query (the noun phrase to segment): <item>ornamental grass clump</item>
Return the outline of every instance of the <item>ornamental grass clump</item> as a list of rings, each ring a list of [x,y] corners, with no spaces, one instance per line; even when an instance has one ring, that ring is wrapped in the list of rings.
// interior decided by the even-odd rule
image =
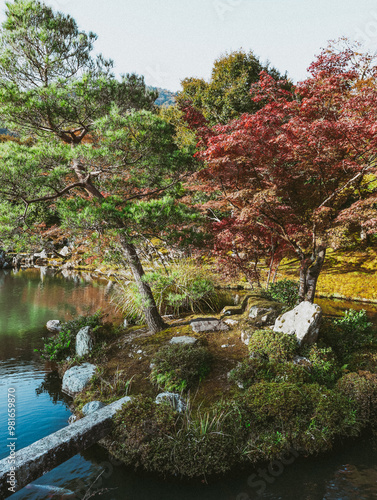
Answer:
[[[163,390],[180,392],[188,390],[198,384],[209,372],[211,367],[212,357],[207,348],[203,346],[175,344],[162,347],[157,353],[152,360],[152,367],[150,379]]]
[[[192,261],[177,260],[169,265],[167,269],[158,269],[145,273],[143,280],[151,287],[156,304],[161,315],[171,314],[176,315],[186,312],[201,313],[219,310],[222,304],[220,295],[216,288],[215,278],[204,268],[197,265]],[[138,323],[144,321],[143,302],[135,284],[128,282],[119,282],[113,294],[112,301],[116,306],[130,321]]]

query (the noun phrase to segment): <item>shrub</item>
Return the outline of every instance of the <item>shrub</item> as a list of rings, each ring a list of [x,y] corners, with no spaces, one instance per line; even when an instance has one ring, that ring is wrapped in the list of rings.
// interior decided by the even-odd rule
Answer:
[[[101,311],[97,311],[96,313],[90,316],[81,316],[63,324],[61,331],[46,339],[45,339],[44,347],[40,350],[35,348],[35,351],[40,352],[42,358],[54,361],[60,361],[75,353],[75,337],[80,329],[89,325],[94,333],[102,324],[102,319],[103,317]]]
[[[249,388],[254,383],[263,381],[274,382],[283,382],[302,383],[310,381],[310,371],[307,366],[295,364],[292,362],[281,362],[271,361],[261,358],[252,358],[250,359],[245,359],[236,366],[229,374],[229,380],[241,386],[245,389]]]
[[[323,385],[332,387],[341,375],[341,368],[338,363],[331,347],[319,347],[315,344],[308,348],[307,357],[312,364],[310,370],[310,381]]]
[[[286,304],[289,308],[293,308],[298,303],[299,293],[299,283],[296,281],[287,279],[283,279],[271,284],[270,285],[265,295],[269,298]]]
[[[241,400],[242,413],[243,417],[249,423],[250,435],[247,447],[247,453],[250,460],[271,459],[292,448],[297,449],[309,454],[316,453],[330,449],[338,436],[355,435],[359,432],[352,403],[343,395],[315,384],[302,384],[267,382],[261,382],[250,387]]]
[[[214,311],[220,308],[220,297],[215,287],[215,280],[206,270],[190,261],[179,261],[169,265],[168,274],[162,270],[158,270],[146,273],[143,278],[151,287],[160,314],[172,314],[176,315],[188,311],[201,313],[207,311]],[[119,283],[113,295],[112,300],[117,307],[129,320],[139,322],[144,320],[143,306],[142,299],[135,284],[126,282],[127,284]]]
[[[201,380],[209,373],[211,364],[212,357],[208,350],[203,346],[189,345],[168,345],[161,348],[152,360],[153,366],[150,377],[152,381],[162,388],[169,391],[176,391],[180,392],[191,388]]]
[[[128,464],[161,474],[194,478],[207,477],[224,473],[243,463],[254,463],[258,461],[275,459],[285,452],[296,449],[305,454],[311,454],[330,449],[338,436],[357,435],[359,428],[352,402],[344,395],[317,385],[286,383],[262,382],[252,386],[243,396],[224,402],[217,402],[206,410],[189,408],[185,414],[178,414],[167,404],[156,405],[152,399],[141,396],[136,397],[116,414],[111,452]]]
[[[322,328],[321,336],[326,343],[332,347],[342,364],[345,364],[349,362],[354,352],[359,350],[373,342],[372,324],[368,320],[367,315],[365,310],[357,311],[350,309],[346,311],[342,318],[329,320],[325,321]]]
[[[377,375],[369,372],[361,372],[357,373],[349,373],[343,376],[337,383],[337,389],[351,400],[355,406],[357,411],[357,419],[361,426],[365,427],[370,425],[376,432],[377,428]]]
[[[152,399],[141,396],[137,396],[117,413],[114,422],[112,453],[127,464],[164,475],[168,474],[189,478],[202,478],[225,473],[232,469],[240,459],[240,451],[246,433],[240,422],[239,414],[232,405],[218,403],[204,412],[200,408],[193,410],[189,408],[185,414],[178,414],[167,404],[157,405]]]
[[[282,361],[291,360],[297,352],[299,346],[296,337],[292,335],[288,335],[281,332],[276,332],[266,329],[264,330],[256,330],[250,339],[249,344],[249,349],[252,354],[272,361]]]

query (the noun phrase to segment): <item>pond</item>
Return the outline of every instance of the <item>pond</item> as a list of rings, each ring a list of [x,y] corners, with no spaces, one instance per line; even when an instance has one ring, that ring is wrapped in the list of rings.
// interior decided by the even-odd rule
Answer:
[[[273,500],[339,500],[367,499],[377,498],[377,468],[373,444],[367,439],[356,441],[323,456],[312,458],[292,455],[282,462],[276,462],[235,474],[230,477],[207,484],[202,483],[188,484],[177,481],[164,481],[129,469],[112,460],[104,450],[97,445],[74,457],[11,497],[16,500],[44,500],[48,498],[100,498],[104,500],[230,500],[268,499]],[[42,268],[13,271],[0,271],[0,444],[0,459],[8,456],[7,441],[6,399],[8,388],[14,388],[17,402],[16,435],[18,449],[66,426],[70,414],[71,398],[62,393],[60,380],[50,363],[42,361],[34,350],[43,344],[42,337],[47,334],[44,325],[48,319],[67,319],[82,314],[92,313],[99,308],[110,313],[107,281],[92,280],[89,275],[72,273],[65,276]],[[366,308],[372,320],[377,320],[376,307],[355,303],[339,305],[336,301],[328,301],[321,304],[330,314],[336,314],[347,307]]]

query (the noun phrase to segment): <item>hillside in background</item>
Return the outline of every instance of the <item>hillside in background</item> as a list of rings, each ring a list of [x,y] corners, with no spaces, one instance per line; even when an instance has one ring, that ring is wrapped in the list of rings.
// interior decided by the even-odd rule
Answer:
[[[176,102],[176,97],[177,93],[175,93],[166,89],[164,89],[156,87],[148,87],[150,88],[158,91],[159,95],[158,99],[155,102],[156,105],[161,106],[170,106],[175,104]]]

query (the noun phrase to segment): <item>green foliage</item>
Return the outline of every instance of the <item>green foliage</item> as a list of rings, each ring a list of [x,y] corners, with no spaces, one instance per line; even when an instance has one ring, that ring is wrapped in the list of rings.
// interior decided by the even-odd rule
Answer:
[[[375,432],[377,429],[377,375],[366,371],[358,373],[349,373],[343,376],[337,383],[337,390],[350,399],[357,409],[357,419],[360,425],[364,426],[371,426]]]
[[[153,366],[150,377],[153,382],[163,389],[170,391],[175,391],[179,392],[191,389],[209,373],[211,365],[212,357],[208,350],[204,346],[174,344],[165,346],[160,349],[152,360]]]
[[[250,437],[245,452],[251,460],[272,459],[281,453],[291,448],[298,449],[309,454],[327,450],[331,448],[337,436],[348,435],[357,435],[360,429],[357,425],[355,413],[353,406],[349,399],[338,393],[315,384],[306,384],[302,385],[290,383],[261,382],[250,387],[242,398],[242,407],[243,418],[250,423]]]
[[[239,117],[244,113],[254,113],[262,106],[251,99],[250,90],[251,85],[259,80],[259,75],[262,70],[266,71],[277,80],[285,79],[286,75],[282,75],[275,69],[261,63],[259,59],[253,53],[240,50],[226,54],[215,61],[209,83],[201,79],[193,78],[187,78],[182,81],[183,90],[178,94],[177,102],[188,100],[209,120],[210,124],[226,123],[235,118]]]
[[[284,279],[271,284],[270,285],[268,291],[264,293],[268,298],[282,302],[288,306],[289,308],[293,308],[298,303],[299,293],[299,284],[296,280]]]
[[[332,387],[341,375],[342,372],[337,360],[331,347],[319,347],[315,343],[310,349],[307,355],[308,359],[312,364],[310,370],[310,377],[312,381],[322,385]]]
[[[156,405],[152,399],[141,396],[136,397],[116,414],[113,435],[112,453],[128,464],[161,474],[193,478],[207,477],[226,473],[239,464],[252,464],[264,460],[272,460],[293,449],[306,454],[312,454],[331,449],[337,437],[357,435],[361,427],[355,415],[352,402],[343,395],[317,385],[286,383],[262,382],[253,386],[239,398],[215,403],[204,411],[200,406],[195,410],[189,407],[185,414],[178,414],[167,404]]]
[[[249,342],[249,349],[252,354],[271,361],[285,361],[292,360],[298,349],[298,343],[296,337],[292,335],[287,335],[281,332],[276,332],[266,329],[264,330],[256,330],[253,334]]]
[[[356,349],[363,346],[371,341],[372,337],[371,332],[372,323],[368,321],[367,312],[363,310],[358,311],[351,309],[345,311],[344,315],[342,318],[334,320],[334,324],[339,327],[343,336],[343,341],[345,341],[350,348],[354,348]]]
[[[303,383],[312,382],[309,364],[298,364],[288,361],[281,362],[277,361],[271,361],[261,358],[249,358],[242,361],[233,369],[229,372],[229,380],[237,384],[245,390],[257,382],[267,381],[265,382],[280,382]]]
[[[371,346],[375,337],[372,330],[372,325],[368,320],[367,315],[365,310],[357,311],[350,309],[345,312],[343,317],[339,319],[328,319],[323,322],[323,326],[321,330],[321,336],[326,344],[332,347],[341,364],[347,364],[355,357],[356,353],[367,346]]]
[[[96,313],[90,316],[81,316],[75,319],[69,321],[63,324],[61,331],[45,339],[44,347],[40,350],[36,349],[36,351],[41,353],[42,358],[54,361],[62,361],[75,352],[75,338],[79,330],[88,325],[94,333],[99,329],[102,324],[102,315],[101,311],[97,311]]]
[[[220,299],[215,286],[215,279],[203,268],[188,260],[177,260],[169,265],[167,270],[158,269],[147,273],[143,276],[143,280],[150,285],[160,314],[178,314],[189,311],[195,312],[216,311],[219,307]],[[119,282],[117,287],[114,291],[112,299],[114,303],[130,321],[137,322],[144,320],[143,304],[140,294],[134,284]]]
[[[144,396],[137,396],[116,415],[113,434],[114,440],[111,451],[127,464],[164,475],[171,475],[189,478],[203,478],[227,472],[235,466],[239,458],[240,436],[244,434],[236,410],[229,405],[215,405],[206,411],[199,408],[195,411],[189,408],[185,414],[178,414],[167,404],[156,405],[153,400]]]

